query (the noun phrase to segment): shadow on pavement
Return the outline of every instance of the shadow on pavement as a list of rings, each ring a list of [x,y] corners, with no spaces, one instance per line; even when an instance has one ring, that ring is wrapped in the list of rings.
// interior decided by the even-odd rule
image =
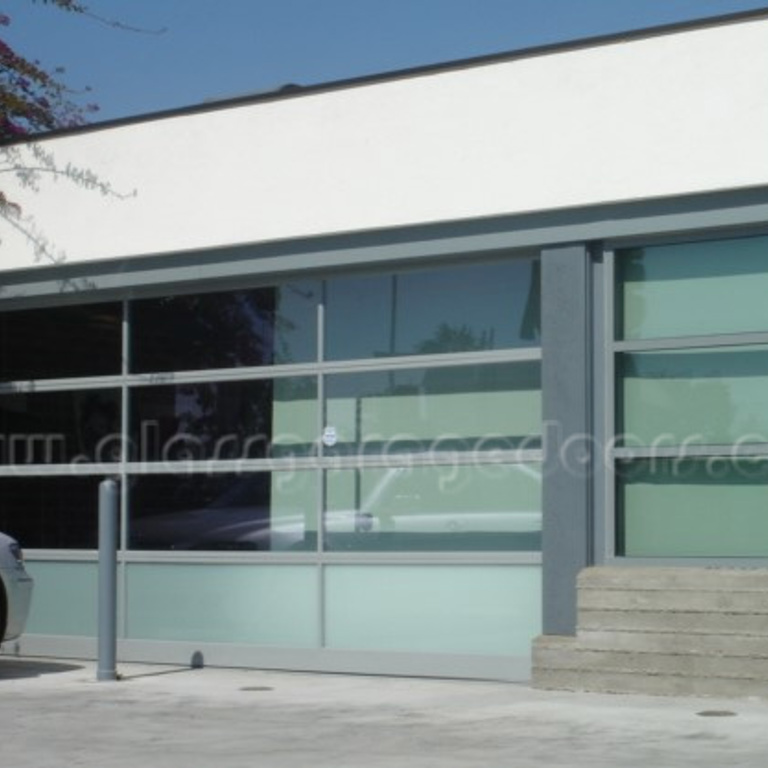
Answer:
[[[196,668],[188,666],[183,666],[170,669],[163,669],[155,671],[143,672],[132,674],[120,674],[120,679],[126,681],[150,677],[154,677],[192,672],[196,670]]]
[[[68,672],[85,668],[81,665],[77,664],[44,661],[24,660],[0,657],[0,683],[5,680],[39,677],[43,675]]]
[[[201,669],[205,666],[203,653],[199,651],[196,651],[191,655],[189,665],[174,666],[171,668],[160,668],[128,675],[121,674],[121,679],[125,680],[129,680],[147,677],[153,677],[165,675],[171,675],[193,671]]]

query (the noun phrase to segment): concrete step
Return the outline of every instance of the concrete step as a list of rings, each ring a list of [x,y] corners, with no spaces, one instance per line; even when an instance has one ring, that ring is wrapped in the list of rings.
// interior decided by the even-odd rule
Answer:
[[[732,613],[716,611],[710,612],[701,611],[697,612],[661,610],[589,609],[580,608],[578,612],[578,634],[587,631],[629,631],[738,634],[749,636],[768,636],[768,615],[757,613]]]
[[[601,651],[615,651],[670,654],[691,653],[721,655],[739,657],[768,658],[768,635],[760,636],[749,636],[737,633],[724,634],[662,631],[658,632],[594,630],[581,630],[578,635],[578,646],[586,650]]]
[[[754,591],[763,592],[768,590],[768,568],[752,569],[705,567],[651,567],[600,566],[583,569],[578,578],[578,588],[630,589],[635,588],[666,591],[671,590]]]
[[[647,589],[639,587],[622,589],[616,588],[580,587],[578,591],[578,610],[665,611],[693,613],[721,613],[760,614],[768,624],[768,591],[703,590]]]
[[[598,567],[585,569],[578,578],[578,625],[576,637],[539,637],[533,645],[533,685],[543,688],[675,695],[768,696],[768,569],[634,567]]]
[[[645,673],[623,672],[601,672],[581,670],[534,669],[533,686],[542,689],[584,691],[607,693],[631,693],[651,695],[733,697],[768,697],[768,682],[740,678],[734,679],[718,677],[701,678],[672,675],[652,675]]]
[[[739,679],[762,680],[768,685],[768,658],[757,658],[746,656],[733,657],[716,654],[690,653],[667,654],[626,651],[601,651],[581,648],[578,643],[569,648],[554,648],[540,647],[535,651],[534,665],[542,669],[563,669],[596,672],[627,672],[652,675],[673,675],[687,677],[719,677]]]

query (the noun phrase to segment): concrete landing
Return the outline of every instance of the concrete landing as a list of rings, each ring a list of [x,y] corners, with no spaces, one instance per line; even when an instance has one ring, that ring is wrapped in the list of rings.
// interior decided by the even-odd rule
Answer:
[[[130,664],[118,667],[124,676],[120,682],[96,683],[94,665],[0,657],[0,748],[4,763],[19,768],[305,768],[609,768],[688,767],[703,768],[764,768],[768,751],[768,700],[691,699],[540,691],[518,684],[463,681],[317,675],[230,669],[188,669]]]

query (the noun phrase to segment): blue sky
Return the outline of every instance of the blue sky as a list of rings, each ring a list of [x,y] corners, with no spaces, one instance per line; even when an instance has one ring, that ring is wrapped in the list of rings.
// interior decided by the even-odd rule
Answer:
[[[28,0],[0,0],[0,11],[10,16],[13,24],[2,33],[18,51],[50,67],[64,66],[66,82],[75,89],[92,88],[83,98],[101,105],[96,120],[124,117],[276,88],[286,83],[313,84],[656,25],[768,7],[767,0],[131,0],[90,0],[87,4],[94,13],[148,31],[131,32],[110,28],[96,20],[62,12]]]

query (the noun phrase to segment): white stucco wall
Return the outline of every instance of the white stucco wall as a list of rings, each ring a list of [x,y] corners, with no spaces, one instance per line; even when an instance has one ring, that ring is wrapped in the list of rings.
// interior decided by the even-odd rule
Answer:
[[[2,186],[36,218],[39,227],[71,263],[108,258],[477,217],[768,184],[768,18],[508,61],[95,131],[43,142],[61,166],[69,162],[94,170],[120,191],[137,190],[136,198],[118,200],[45,179],[38,193]],[[0,269],[26,268],[34,262],[28,242],[0,222]]]

